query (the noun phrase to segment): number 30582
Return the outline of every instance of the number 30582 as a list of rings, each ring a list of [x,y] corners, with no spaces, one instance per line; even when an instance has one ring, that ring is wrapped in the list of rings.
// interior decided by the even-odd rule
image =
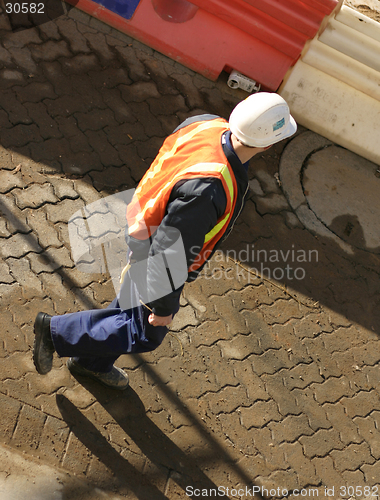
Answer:
[[[44,3],[6,3],[6,13],[11,14],[17,14],[22,13],[27,14],[44,13]]]

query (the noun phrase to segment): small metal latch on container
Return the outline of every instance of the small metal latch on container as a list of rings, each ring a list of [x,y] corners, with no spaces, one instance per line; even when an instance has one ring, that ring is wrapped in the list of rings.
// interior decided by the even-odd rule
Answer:
[[[235,70],[233,70],[230,75],[228,79],[227,84],[230,88],[235,89],[239,88],[246,91],[251,93],[253,92],[257,92],[261,89],[261,84],[259,84],[255,81],[238,72]]]

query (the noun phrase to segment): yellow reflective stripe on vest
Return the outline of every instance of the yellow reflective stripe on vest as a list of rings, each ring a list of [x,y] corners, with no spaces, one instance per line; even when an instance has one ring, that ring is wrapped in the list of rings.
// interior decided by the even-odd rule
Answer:
[[[226,217],[215,226],[214,227],[210,232],[206,234],[204,241],[204,243],[206,243],[212,239],[223,227],[225,225],[229,218],[230,212]]]
[[[233,183],[230,172],[226,164],[214,164],[213,170],[218,171],[221,173],[227,185],[229,191],[231,202],[231,208],[233,205],[232,201],[234,197],[234,192]],[[230,215],[230,211],[219,223],[215,225],[213,229],[206,234],[205,238],[204,243],[206,243],[212,239],[223,227],[227,222]]]
[[[153,168],[151,172],[147,172],[146,177],[142,181],[136,190],[135,194],[137,194],[141,191],[142,187],[149,179],[154,177],[161,168],[165,160],[173,156],[181,145],[193,138],[193,136],[204,130],[208,129],[217,128],[221,127],[220,121],[216,122],[213,120],[201,122],[201,124],[183,136],[177,139],[171,150],[162,155],[156,166]]]

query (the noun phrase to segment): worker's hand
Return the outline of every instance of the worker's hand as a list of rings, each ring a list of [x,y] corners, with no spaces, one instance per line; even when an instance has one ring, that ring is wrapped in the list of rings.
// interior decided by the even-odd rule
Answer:
[[[148,322],[153,326],[167,326],[172,322],[173,316],[174,315],[164,316],[166,317],[159,316],[155,315],[157,314],[151,313],[148,318]]]

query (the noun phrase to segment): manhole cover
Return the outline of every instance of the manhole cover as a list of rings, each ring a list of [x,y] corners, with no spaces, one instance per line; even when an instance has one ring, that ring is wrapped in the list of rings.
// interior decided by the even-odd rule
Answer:
[[[351,245],[364,250],[380,254],[380,179],[375,175],[377,166],[351,152],[336,146],[330,146],[311,155],[303,169],[302,185],[309,207],[323,224],[342,239]]]

